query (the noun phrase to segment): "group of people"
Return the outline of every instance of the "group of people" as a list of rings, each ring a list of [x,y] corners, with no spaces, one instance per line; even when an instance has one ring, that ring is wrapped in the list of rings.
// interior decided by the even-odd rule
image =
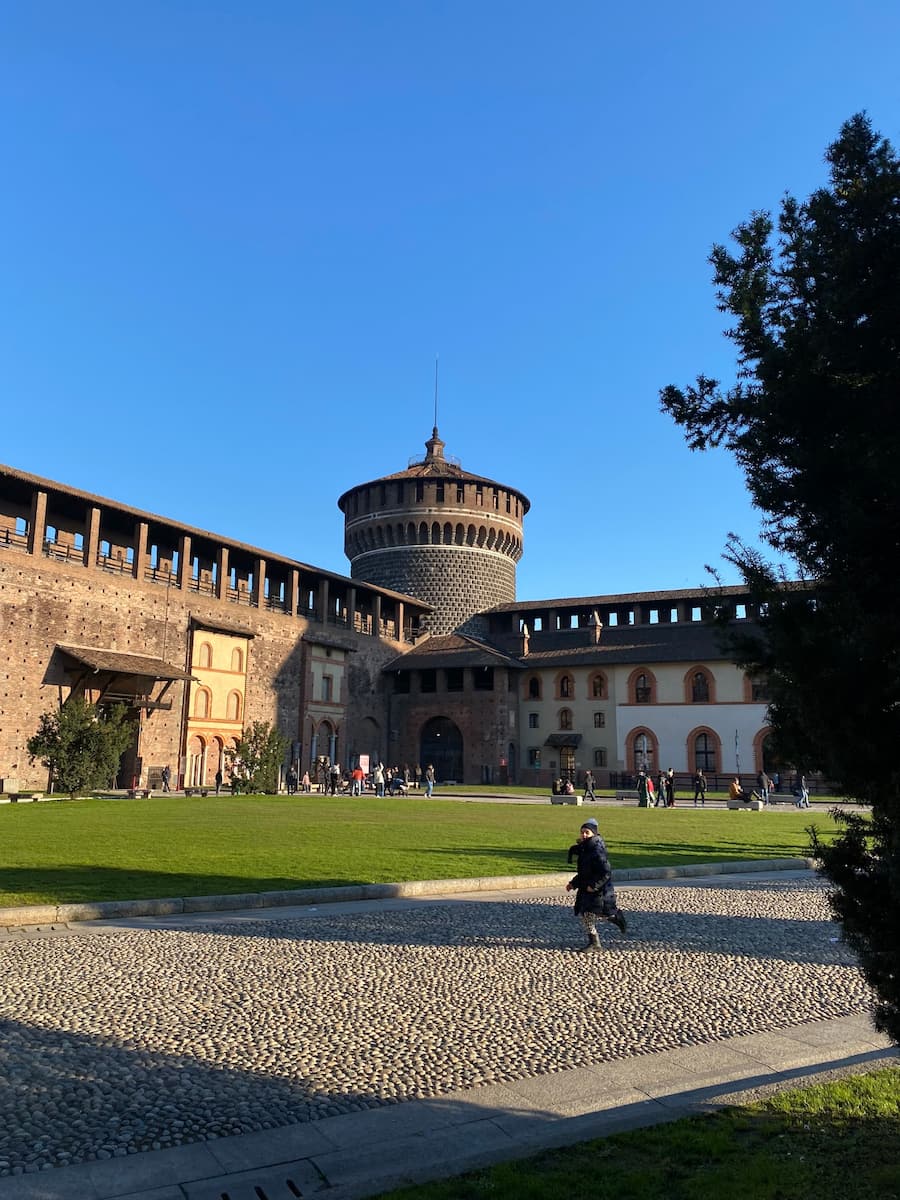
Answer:
[[[376,763],[368,776],[359,763],[349,771],[349,777],[345,779],[340,764],[331,762],[326,758],[320,758],[315,765],[315,783],[320,793],[334,795],[346,793],[352,796],[361,796],[370,788],[379,798],[388,795],[405,795],[412,786],[419,790],[424,784],[426,796],[432,796],[436,778],[434,766],[430,763],[423,772],[421,766],[387,767],[380,761]],[[292,767],[288,774],[288,794],[296,793],[297,771]],[[308,772],[304,772],[300,791],[307,792],[312,791],[312,783]]]
[[[655,784],[651,775],[644,769],[639,770],[637,781],[638,802],[640,807],[675,807],[675,773],[673,767],[666,772],[659,770]]]

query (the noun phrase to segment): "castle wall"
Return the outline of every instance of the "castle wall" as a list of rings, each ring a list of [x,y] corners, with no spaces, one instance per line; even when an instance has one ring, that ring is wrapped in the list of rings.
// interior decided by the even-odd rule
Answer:
[[[257,720],[276,724],[308,763],[312,734],[327,716],[342,760],[370,749],[373,732],[386,729],[381,669],[404,648],[401,636],[413,637],[423,611],[412,599],[389,595],[198,531],[160,525],[160,519],[0,468],[0,637],[6,653],[0,676],[0,779],[15,787],[41,789],[47,785],[46,768],[29,762],[26,744],[44,713],[60,706],[76,685],[96,699],[95,675],[75,666],[59,645],[144,656],[195,676],[195,683],[150,681],[153,703],[135,709],[136,754],[140,759],[143,786],[168,763],[174,780],[189,767],[188,737],[196,753]],[[319,661],[334,663],[331,698],[325,698]],[[213,673],[200,668],[197,656],[204,640],[213,650]],[[214,682],[216,658],[227,651],[226,687]],[[229,720],[228,695],[240,690],[240,722]],[[196,698],[201,686],[209,692],[206,717],[197,717]],[[232,672],[232,648],[247,648],[241,672]],[[202,783],[210,783],[219,760],[210,756]]]

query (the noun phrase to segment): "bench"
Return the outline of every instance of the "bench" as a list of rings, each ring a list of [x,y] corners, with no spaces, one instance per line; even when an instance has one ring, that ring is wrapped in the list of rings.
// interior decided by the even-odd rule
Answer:
[[[761,811],[763,807],[761,799],[752,799],[746,802],[730,798],[727,799],[727,809],[737,811]]]
[[[628,801],[638,802],[639,796],[637,789],[620,789],[615,791],[615,798],[617,802]]]
[[[578,794],[564,795],[550,795],[551,804],[558,805],[570,805],[583,806],[583,797]]]

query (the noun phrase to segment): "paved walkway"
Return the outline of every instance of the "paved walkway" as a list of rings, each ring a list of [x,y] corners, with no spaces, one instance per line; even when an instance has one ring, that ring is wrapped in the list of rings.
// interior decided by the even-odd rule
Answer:
[[[604,955],[580,956],[563,947],[579,938],[566,899],[548,879],[534,888],[225,912],[186,913],[21,930],[3,940],[0,996],[10,1068],[0,1076],[0,1167],[25,1173],[0,1175],[0,1200],[283,1200],[320,1195],[345,1200],[626,1129],[675,1119],[799,1082],[896,1061],[896,1053],[868,1021],[868,994],[824,910],[822,890],[809,870],[627,882],[619,891],[631,923],[627,938],[604,928]]]

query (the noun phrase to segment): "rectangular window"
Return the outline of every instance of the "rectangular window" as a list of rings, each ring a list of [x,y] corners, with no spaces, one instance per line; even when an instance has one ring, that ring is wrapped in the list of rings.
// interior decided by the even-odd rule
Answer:
[[[475,668],[473,672],[474,678],[474,686],[476,690],[486,690],[491,691],[494,687],[494,675],[493,668],[487,667]]]
[[[692,607],[691,612],[691,622],[698,622],[702,620],[702,613],[700,607]]]
[[[448,668],[446,671],[446,687],[448,692],[461,692],[464,688],[464,672],[462,668]]]
[[[596,748],[594,751],[594,767],[607,767],[607,748]]]
[[[594,728],[604,728],[606,723],[605,720],[605,713],[597,711],[593,715]]]
[[[408,694],[410,691],[410,673],[407,671],[403,672],[397,672],[394,676],[394,692],[398,694]]]
[[[402,505],[404,501],[404,486],[402,483],[398,483],[396,491],[396,502],[398,505]]]
[[[768,682],[764,679],[751,679],[751,699],[755,702],[768,702],[770,699],[770,692]]]
[[[618,625],[618,612],[609,612],[607,624],[612,628]]]
[[[420,691],[424,693],[431,693],[436,692],[436,669],[425,669],[420,672]]]
[[[649,624],[659,624],[659,610],[654,608],[650,610],[649,617]]]
[[[483,506],[483,485],[477,483],[476,488],[476,495],[475,500],[476,506]]]
[[[528,718],[528,722],[529,728],[535,729],[539,728],[539,713],[529,713]]]
[[[506,493],[505,502],[506,512],[509,513],[511,512],[511,497],[509,493]]]
[[[333,698],[333,677],[329,675],[323,675],[322,680],[322,700],[325,702],[332,702]]]
[[[528,753],[528,766],[534,768],[540,768],[541,764],[541,748],[529,748]]]
[[[445,486],[443,482],[438,482],[436,485],[436,502],[444,502],[445,496]]]
[[[415,498],[418,503],[424,500],[424,485],[422,481],[416,481]]]
[[[492,488],[492,503],[495,510],[499,510],[499,493],[497,488]]]
[[[456,502],[460,504],[464,503],[464,484],[458,483],[456,487]]]
[[[739,620],[746,620],[747,614],[746,605],[740,603],[736,605],[735,612],[735,618]]]

